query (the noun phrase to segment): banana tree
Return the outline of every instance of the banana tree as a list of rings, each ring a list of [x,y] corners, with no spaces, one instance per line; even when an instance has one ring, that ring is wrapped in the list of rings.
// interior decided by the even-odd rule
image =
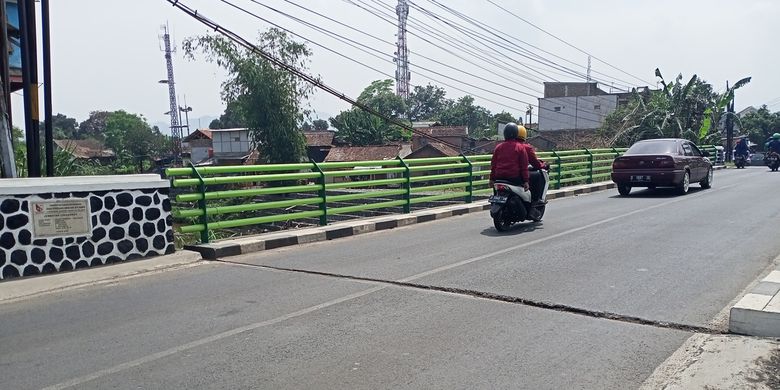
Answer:
[[[747,84],[751,81],[751,77],[747,77],[740,80],[722,94],[719,97],[714,105],[707,108],[704,113],[705,117],[699,130],[698,135],[699,143],[709,142],[713,142],[713,140],[721,136],[716,132],[711,133],[713,123],[719,123],[720,120],[727,115],[731,115],[738,120],[740,119],[733,113],[727,112],[724,111],[728,104],[734,99],[735,91]]]

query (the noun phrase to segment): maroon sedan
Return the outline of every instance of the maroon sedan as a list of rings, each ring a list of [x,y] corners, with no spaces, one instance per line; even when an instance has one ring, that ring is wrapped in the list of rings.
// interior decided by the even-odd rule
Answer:
[[[624,196],[628,195],[633,187],[644,187],[652,189],[658,187],[674,187],[682,196],[688,192],[690,184],[698,182],[705,189],[712,187],[713,171],[712,164],[708,158],[708,153],[700,151],[697,146],[688,140],[680,139],[651,139],[637,142],[621,157],[616,158],[613,163],[612,179],[617,185],[619,193]]]

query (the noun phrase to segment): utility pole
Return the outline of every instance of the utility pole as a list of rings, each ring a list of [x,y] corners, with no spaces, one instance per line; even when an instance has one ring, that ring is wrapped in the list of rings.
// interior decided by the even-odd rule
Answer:
[[[22,65],[25,123],[27,154],[27,169],[28,177],[41,177],[41,171],[40,157],[39,110],[37,66],[37,53],[34,0],[19,0],[18,3],[21,40],[20,38]]]
[[[734,112],[734,101],[735,99],[733,95],[727,106],[726,123],[726,154],[725,152],[727,162],[732,162],[733,158],[733,152],[734,122],[733,118]],[[726,90],[728,94],[729,88],[729,84],[727,80],[726,85]]]
[[[6,3],[4,0],[0,5],[0,47],[0,52],[2,56],[0,58],[0,158],[2,161],[2,177],[7,178],[13,178],[17,177],[13,145],[13,139],[10,116],[10,79],[9,58],[10,52],[8,49],[8,28],[6,7]]]
[[[45,88],[44,103],[44,113],[45,135],[44,139],[45,147],[46,175],[50,177],[54,176],[54,154],[52,113],[51,58],[50,16],[50,4],[49,0],[41,0],[41,6],[42,10],[41,12],[43,55],[43,75]]]
[[[175,88],[173,64],[172,54],[173,52],[170,40],[169,27],[165,24],[162,28],[164,33],[162,39],[163,39],[165,56],[167,68],[167,82],[169,91],[170,119],[170,128],[173,144],[173,165],[176,165],[181,159],[182,140],[181,131],[176,94]]]
[[[397,65],[396,76],[396,83],[397,95],[405,99],[409,98],[410,88],[410,79],[411,77],[409,69],[407,40],[406,33],[407,19],[409,12],[409,6],[407,0],[399,0],[396,9],[398,17],[397,49],[395,61]]]

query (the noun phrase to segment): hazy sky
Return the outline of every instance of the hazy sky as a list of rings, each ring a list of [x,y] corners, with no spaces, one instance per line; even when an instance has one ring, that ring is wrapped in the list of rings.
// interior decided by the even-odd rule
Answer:
[[[654,85],[654,68],[659,67],[668,81],[681,72],[687,80],[694,72],[721,90],[726,82],[752,75],[753,81],[737,94],[737,110],[749,105],[759,105],[780,100],[780,56],[776,48],[780,30],[780,0],[586,0],[493,0],[495,2],[603,60]],[[109,1],[103,0],[52,1],[54,111],[84,120],[90,111],[123,109],[146,116],[151,123],[167,122],[168,87],[157,83],[167,75],[159,37],[161,24],[169,23],[178,47],[185,37],[209,33],[206,28],[162,0]],[[451,36],[447,45],[437,42],[435,37],[412,25],[408,29],[447,49],[435,48],[412,34],[409,38],[412,84],[446,83],[478,96],[476,101],[494,111],[508,110],[516,115],[541,94],[540,80],[582,81],[517,53],[524,48],[514,43],[502,54],[482,55],[489,63],[465,53],[456,41],[468,38],[413,8],[409,15],[419,24]],[[324,82],[353,97],[372,81],[394,75],[395,65],[352,48],[248,0],[229,0],[296,33],[387,73],[382,75],[313,44],[311,73],[319,74]],[[298,3],[388,41],[395,42],[396,27],[343,0],[257,0],[268,5],[345,36],[392,56],[394,47],[316,16],[289,4]],[[491,4],[488,0],[437,0],[477,20],[489,30],[499,30],[574,63],[531,49],[548,59],[579,72],[584,72],[587,56],[542,33]],[[192,118],[220,115],[224,107],[219,94],[224,74],[213,64],[185,60],[179,50],[174,63],[178,93],[193,109]],[[181,0],[204,14],[248,38],[255,37],[258,31],[268,28],[269,24],[234,9],[220,0]],[[648,85],[593,59],[593,77],[638,85]],[[349,106],[319,91],[311,103],[320,116],[332,116]],[[415,5],[461,24],[467,24],[437,6],[430,0],[411,0]],[[21,98],[14,96],[15,125],[23,127]],[[374,7],[395,6],[395,0],[353,0]],[[529,75],[530,80],[501,70],[502,65]],[[449,98],[461,96],[465,93],[446,86]],[[451,66],[445,66],[420,57],[417,53]],[[485,43],[477,45],[479,50],[491,50]],[[433,75],[419,68],[424,67],[442,75]],[[499,40],[481,29],[479,34]],[[454,53],[480,65],[474,66]]]

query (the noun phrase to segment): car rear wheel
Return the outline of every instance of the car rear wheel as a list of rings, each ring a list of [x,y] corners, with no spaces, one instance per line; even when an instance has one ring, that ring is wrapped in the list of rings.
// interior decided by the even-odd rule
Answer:
[[[700,182],[700,184],[701,188],[706,189],[707,189],[711,188],[713,179],[714,177],[714,173],[712,168],[710,168],[706,177],[703,181]]]
[[[627,196],[630,194],[631,190],[631,186],[626,184],[618,184],[617,187],[619,194],[623,196]]]
[[[687,171],[685,171],[684,176],[682,181],[677,187],[677,191],[679,195],[684,195],[688,193],[690,185],[690,173]]]

